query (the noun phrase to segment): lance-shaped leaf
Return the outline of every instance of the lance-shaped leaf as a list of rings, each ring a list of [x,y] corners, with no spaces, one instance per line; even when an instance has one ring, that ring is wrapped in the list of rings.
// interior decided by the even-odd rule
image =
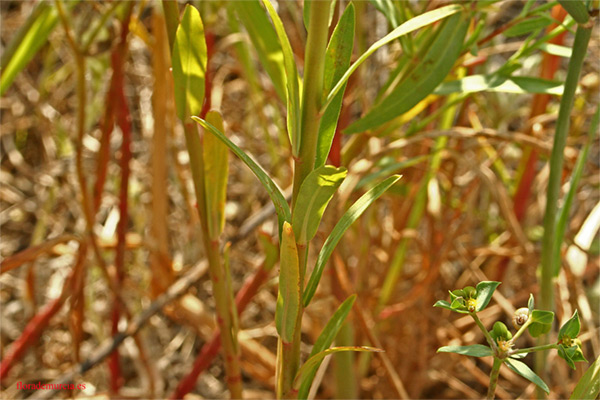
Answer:
[[[283,231],[280,252],[280,264],[279,287],[275,318],[277,331],[284,345],[291,343],[293,338],[300,306],[300,278],[298,254],[292,226],[286,221],[283,226]]]
[[[256,162],[224,135],[224,133],[208,122],[198,117],[193,116],[192,119],[201,125],[209,132],[213,134],[220,140],[249,167],[267,191],[275,207],[279,222],[280,236],[282,226],[284,221],[291,221],[291,212],[288,204],[280,190],[268,175]]]
[[[493,352],[491,348],[483,345],[475,344],[476,345],[460,346],[444,346],[438,349],[437,352],[457,353],[458,354],[476,357],[483,357],[492,356]]]
[[[482,311],[489,303],[495,290],[501,282],[491,281],[482,281],[477,284],[476,289],[476,297],[477,303],[476,308],[476,312]]]
[[[343,75],[348,68],[350,64],[353,46],[355,19],[354,5],[350,3],[342,15],[333,33],[327,48],[325,57],[323,87],[324,93],[324,98]],[[316,159],[315,166],[318,167],[325,164],[331,147],[342,105],[343,97],[346,85],[345,83],[339,92],[324,111],[319,128]]]
[[[385,352],[383,350],[376,348],[365,346],[347,346],[343,347],[336,347],[328,349],[317,354],[308,359],[302,366],[299,370],[295,378],[293,385],[293,390],[298,390],[309,375],[309,372],[317,365],[321,363],[324,358],[328,355],[339,352],[349,351],[362,352]]]
[[[210,238],[213,240],[217,239],[223,230],[225,219],[224,213],[226,200],[226,194],[228,175],[228,147],[213,134],[207,134],[204,138],[203,154],[204,158],[205,186],[205,192],[209,234]],[[221,115],[215,111],[211,111],[207,113],[206,120],[220,131],[224,131],[223,123]]]
[[[600,358],[598,358],[586,371],[577,384],[570,398],[572,400],[590,400],[597,399],[600,392]]]
[[[0,77],[0,96],[4,95],[5,92],[10,86],[18,74],[29,62],[46,42],[50,33],[58,23],[58,10],[48,2],[39,2],[34,9],[23,25],[16,33],[4,50],[0,62],[2,73]]]
[[[299,77],[293,52],[282,22],[269,0],[262,0],[271,18],[283,52],[283,60],[285,69],[287,106],[287,123],[288,133],[292,147],[292,151],[294,156],[298,155],[300,144],[300,125],[301,121],[300,102],[300,92]]]
[[[306,308],[314,295],[322,275],[325,266],[337,244],[345,232],[375,200],[388,190],[391,186],[399,180],[401,176],[395,175],[380,183],[367,192],[352,205],[340,219],[325,242],[318,256],[315,267],[312,272],[303,295],[303,303]]]
[[[362,118],[346,129],[344,133],[356,133],[372,129],[379,126],[408,111],[433,92],[449,73],[461,52],[463,43],[469,23],[468,19],[463,14],[455,14],[443,22],[434,41],[423,58],[405,79],[393,89],[389,95],[376,105]]]
[[[347,172],[346,168],[339,168],[324,165],[312,171],[305,179],[302,184],[294,207],[292,224],[295,236],[298,244],[305,244],[311,240],[316,233],[326,207],[337,189],[345,178]]]
[[[433,92],[433,94],[444,95],[455,93],[473,93],[485,91],[492,92],[498,92],[520,94],[538,93],[543,94],[562,95],[565,86],[560,82],[534,77],[507,76],[498,74],[490,75],[472,75],[461,79],[441,83]]]
[[[326,325],[316,341],[310,354],[309,358],[325,350],[331,346],[350,311],[356,299],[356,295],[351,295],[341,304]],[[314,377],[321,363],[320,361],[314,365],[311,371],[306,371],[306,377],[301,384],[298,395],[298,399],[305,399],[307,396]]]
[[[550,391],[548,387],[542,379],[537,375],[524,363],[520,361],[510,358],[505,361],[508,367],[516,373],[527,379],[535,384],[543,390],[549,395]]]
[[[187,115],[198,115],[201,111],[203,105],[205,88],[205,75],[207,59],[207,49],[202,21],[198,10],[191,5],[187,5],[181,22],[177,30],[172,59],[172,65],[177,115],[184,122]]]
[[[326,109],[329,104],[347,82],[350,77],[367,58],[380,48],[389,43],[403,36],[416,30],[436,22],[460,11],[464,9],[459,5],[449,5],[425,13],[415,17],[407,21],[379,40],[372,45],[351,65],[328,95],[322,109]]]
[[[245,27],[255,50],[262,65],[269,76],[277,93],[284,102],[286,95],[286,82],[283,51],[275,31],[270,23],[268,18],[258,0],[243,0],[241,1],[231,1],[228,5],[235,9],[237,15],[241,22]]]

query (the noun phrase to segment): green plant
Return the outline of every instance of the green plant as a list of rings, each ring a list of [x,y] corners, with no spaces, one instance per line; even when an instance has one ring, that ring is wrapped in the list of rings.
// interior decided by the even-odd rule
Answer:
[[[493,357],[493,363],[487,395],[487,399],[494,399],[500,368],[504,363],[511,370],[532,382],[549,394],[550,390],[543,380],[530,369],[521,359],[529,353],[556,349],[560,357],[564,359],[571,368],[575,369],[575,362],[586,362],[581,349],[581,342],[578,338],[580,327],[579,315],[576,309],[573,315],[560,329],[556,342],[545,345],[520,349],[515,347],[516,341],[526,330],[533,337],[538,337],[550,331],[554,318],[554,312],[534,309],[534,296],[530,294],[527,307],[517,309],[512,318],[513,326],[517,331],[513,334],[502,321],[496,321],[489,332],[476,314],[486,308],[500,282],[490,281],[482,281],[475,287],[470,286],[450,292],[450,302],[443,300],[437,301],[433,306],[447,309],[459,313],[470,315],[480,329],[486,339],[488,346],[478,344],[463,346],[446,346],[439,348],[438,352],[454,353],[476,357]]]

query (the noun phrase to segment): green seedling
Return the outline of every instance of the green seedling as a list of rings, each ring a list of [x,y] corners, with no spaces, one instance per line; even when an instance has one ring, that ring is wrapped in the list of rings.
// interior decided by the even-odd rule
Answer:
[[[528,348],[518,349],[515,341],[527,330],[532,337],[538,337],[550,331],[554,318],[554,312],[534,309],[534,297],[530,295],[527,307],[516,309],[512,319],[512,325],[516,331],[514,335],[509,328],[501,321],[496,321],[491,330],[487,330],[477,314],[486,308],[500,282],[484,281],[477,284],[475,288],[470,286],[450,292],[450,301],[442,300],[437,301],[434,306],[471,316],[486,338],[488,346],[477,344],[465,346],[442,346],[437,352],[455,353],[475,357],[493,357],[493,365],[490,376],[487,399],[493,399],[498,380],[500,367],[504,364],[511,370],[532,382],[549,394],[550,390],[544,381],[536,374],[521,359],[529,353],[556,349],[560,357],[564,359],[571,368],[575,369],[575,362],[586,362],[581,349],[581,342],[578,338],[580,330],[580,323],[577,309],[573,315],[561,328],[556,342],[550,344]]]

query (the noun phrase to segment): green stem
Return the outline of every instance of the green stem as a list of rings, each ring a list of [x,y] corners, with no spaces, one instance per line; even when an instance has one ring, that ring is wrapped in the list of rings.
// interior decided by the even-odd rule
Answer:
[[[235,306],[232,295],[227,284],[229,278],[221,261],[219,245],[219,239],[211,240],[209,233],[205,195],[205,176],[202,144],[198,131],[197,124],[192,123],[184,123],[184,128],[186,144],[190,157],[190,166],[196,197],[202,232],[202,238],[208,260],[214,295],[218,326],[219,326],[225,361],[226,378],[231,398],[242,398],[242,391],[239,347],[237,341],[237,330],[234,322]]]
[[[319,127],[321,118],[320,110],[323,93],[323,79],[325,54],[328,36],[328,31],[330,0],[313,0],[310,5],[310,18],[305,56],[305,66],[303,80],[303,85],[301,117],[301,136],[298,157],[295,161],[294,182],[292,204],[294,203],[302,183],[305,178],[314,168]]]
[[[549,344],[541,346],[538,346],[527,348],[512,350],[508,353],[508,356],[512,356],[517,354],[521,354],[548,350],[557,349],[558,345],[554,344]]]
[[[511,340],[511,343],[514,343],[518,337],[520,337],[525,331],[528,327],[533,321],[531,317],[531,315],[525,323],[524,323],[513,337]]]
[[[496,343],[487,330],[475,312],[469,314],[474,320],[482,332],[488,343],[494,352],[494,354],[498,354],[498,348]]]
[[[496,388],[499,375],[499,371],[503,361],[495,356],[494,359],[492,370],[490,374],[490,382],[487,395],[487,400],[493,400],[494,398]]]
[[[305,63],[301,111],[301,121],[300,144],[298,156],[295,160],[294,181],[292,200],[292,205],[295,204],[300,187],[304,179],[314,168],[319,127],[321,118],[320,109],[323,92],[323,79],[325,54],[328,37],[328,31],[330,4],[330,0],[316,0],[310,2],[310,18],[307,41],[305,52]],[[293,398],[297,397],[297,391],[293,391],[292,385],[300,363],[301,325],[303,310],[302,304],[300,304],[292,343],[280,343],[281,357],[279,361],[280,373],[277,384],[277,398]],[[306,266],[307,245],[298,245],[298,252],[300,271],[301,293],[304,283],[304,273]]]
[[[541,295],[540,308],[546,310],[553,310],[553,270],[554,262],[553,258],[555,242],[555,224],[557,212],[557,207],[563,170],[564,150],[569,129],[570,115],[579,78],[587,50],[592,31],[591,27],[586,27],[578,25],[573,45],[572,56],[569,63],[563,94],[561,99],[555,134],[555,138],[550,161],[550,173],[547,191],[547,198],[544,219],[544,233],[542,244],[540,285],[541,289]],[[539,351],[536,355],[535,365],[537,374],[543,379],[546,362],[546,353]],[[547,339],[543,335],[537,343],[541,346],[547,344]],[[542,398],[545,394],[538,390],[538,397]]]

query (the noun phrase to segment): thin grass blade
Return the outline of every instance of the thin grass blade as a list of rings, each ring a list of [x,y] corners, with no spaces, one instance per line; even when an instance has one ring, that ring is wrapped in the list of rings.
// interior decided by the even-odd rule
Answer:
[[[394,175],[380,183],[367,192],[352,205],[341,218],[338,222],[325,242],[319,254],[315,265],[303,294],[303,303],[305,307],[309,304],[313,297],[322,275],[325,266],[337,244],[345,232],[362,214],[371,204],[391,187],[395,183],[402,177]]]

